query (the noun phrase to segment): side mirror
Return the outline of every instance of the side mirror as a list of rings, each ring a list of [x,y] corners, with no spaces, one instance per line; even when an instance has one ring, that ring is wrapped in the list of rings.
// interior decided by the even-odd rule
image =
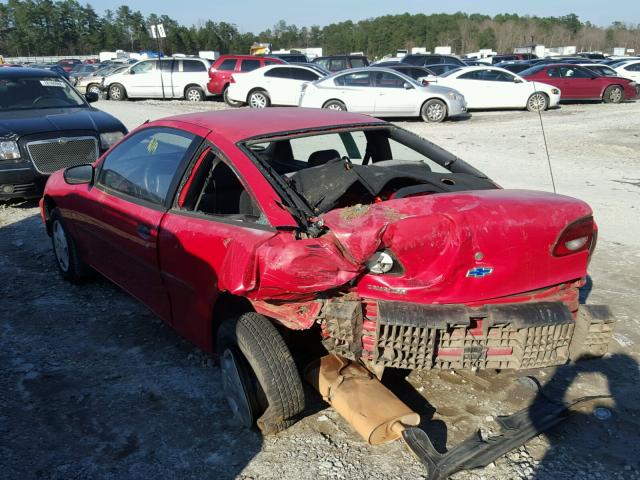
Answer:
[[[85,98],[89,103],[93,103],[99,100],[99,94],[95,92],[88,92],[85,94]]]
[[[87,164],[83,164],[85,165],[80,165],[66,168],[63,173],[63,176],[66,183],[71,185],[86,184],[92,184],[94,179],[94,169],[93,165]]]
[[[408,82],[404,82],[403,86],[404,88],[404,89],[408,90],[413,88],[413,86]]]

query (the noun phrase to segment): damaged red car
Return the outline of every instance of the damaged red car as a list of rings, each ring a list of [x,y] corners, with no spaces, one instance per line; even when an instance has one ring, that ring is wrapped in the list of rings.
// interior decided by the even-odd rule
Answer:
[[[612,331],[612,319],[606,309],[579,305],[578,297],[598,233],[591,209],[584,201],[551,193],[504,189],[466,162],[425,139],[386,122],[367,116],[329,110],[276,108],[259,111],[246,109],[183,115],[146,123],[120,141],[93,164],[73,167],[52,174],[41,202],[42,214],[62,277],[80,283],[95,270],[140,300],[178,332],[207,352],[218,351],[226,393],[235,415],[247,426],[255,423],[268,434],[289,426],[305,406],[299,371],[283,338],[288,330],[310,330],[329,352],[360,363],[379,376],[385,367],[408,369],[520,369],[551,366],[605,353]]]

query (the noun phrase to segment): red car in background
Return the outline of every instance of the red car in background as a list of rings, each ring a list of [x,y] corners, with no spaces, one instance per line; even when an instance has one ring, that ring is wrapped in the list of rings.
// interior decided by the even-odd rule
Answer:
[[[78,59],[62,59],[57,62],[57,63],[60,67],[64,69],[65,72],[70,73],[73,69],[76,66],[82,64],[82,61]]]
[[[221,55],[213,64],[209,70],[209,81],[207,85],[209,92],[215,95],[222,95],[225,102],[229,105],[235,107],[242,105],[228,98],[226,90],[229,84],[232,83],[232,75],[235,75],[252,71],[265,66],[286,63],[282,60],[277,58],[253,56],[251,55]]]
[[[630,80],[619,77],[609,77],[600,75],[587,68],[572,64],[547,64],[545,65],[537,65],[521,72],[520,76],[530,81],[539,81],[559,88],[561,92],[561,101],[570,100],[600,100],[606,103],[619,103],[625,100],[630,100],[636,97],[636,83]]]
[[[50,177],[40,205],[60,273],[68,281],[79,283],[94,269],[140,300],[175,330],[206,351],[220,355],[225,392],[239,422],[271,434],[289,426],[305,405],[301,381],[291,354],[278,329],[302,330],[332,353],[356,361],[363,360],[376,372],[387,367],[409,369],[523,369],[550,366],[606,353],[614,322],[606,308],[579,305],[578,296],[597,237],[592,210],[584,201],[553,193],[502,189],[468,163],[408,131],[369,116],[323,109],[272,108],[195,113],[149,122],[129,134],[94,163],[57,171]]]

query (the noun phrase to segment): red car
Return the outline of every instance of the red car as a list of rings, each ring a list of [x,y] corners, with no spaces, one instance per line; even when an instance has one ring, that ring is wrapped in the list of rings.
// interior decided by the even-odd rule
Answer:
[[[235,415],[247,427],[255,422],[267,434],[287,427],[303,407],[303,390],[293,359],[279,331],[304,329],[333,354],[361,361],[378,374],[385,367],[413,369],[520,369],[549,366],[605,353],[614,322],[605,308],[579,306],[578,296],[597,237],[591,208],[580,200],[555,194],[523,190],[504,190],[472,166],[426,140],[393,125],[369,116],[321,109],[272,108],[258,111],[249,109],[189,114],[146,123],[125,137],[93,164],[69,168],[51,175],[40,205],[62,277],[80,283],[95,269],[141,301],[178,332],[204,350],[220,355],[225,391]]]
[[[587,68],[572,64],[545,64],[532,67],[520,73],[522,77],[530,81],[539,81],[556,87],[561,90],[561,100],[601,100],[606,103],[619,103],[636,97],[636,85],[633,81],[617,77],[601,76]]]
[[[210,68],[209,73],[210,80],[207,85],[209,92],[215,95],[222,95],[226,103],[231,106],[236,107],[242,104],[234,101],[227,97],[227,87],[233,81],[231,76],[247,72],[269,65],[287,63],[277,58],[263,57],[248,55],[221,55],[213,64]]]
[[[64,71],[68,73],[72,71],[75,66],[78,65],[82,64],[82,61],[78,59],[62,59],[57,62],[57,66],[58,65],[64,69]]]

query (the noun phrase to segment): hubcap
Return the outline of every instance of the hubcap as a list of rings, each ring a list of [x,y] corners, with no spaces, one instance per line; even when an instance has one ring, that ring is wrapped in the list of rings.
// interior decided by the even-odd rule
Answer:
[[[610,96],[611,101],[615,102],[619,102],[621,100],[622,94],[621,90],[618,88],[616,88],[611,91]]]
[[[529,106],[531,109],[536,111],[544,109],[546,103],[545,99],[542,95],[536,94],[538,95],[533,95],[529,100]]]
[[[112,88],[110,94],[111,98],[116,99],[116,100],[120,98],[120,89],[118,88]]]
[[[266,108],[267,101],[265,95],[260,93],[254,93],[251,97],[250,102],[250,106],[253,108]]]
[[[99,94],[100,93],[100,89],[97,87],[94,86],[89,89],[90,92]]]
[[[64,272],[68,271],[69,265],[69,252],[67,240],[65,233],[60,222],[56,220],[53,225],[53,238],[54,250],[56,258],[60,267]]]
[[[236,420],[244,427],[251,427],[253,423],[253,411],[248,396],[247,390],[244,384],[242,374],[236,356],[232,349],[226,349],[223,354],[221,359],[221,363],[223,382],[223,386],[229,406]]]
[[[190,90],[188,93],[188,100],[191,101],[200,101],[201,98],[200,93],[199,91],[195,90]]]
[[[329,105],[328,104],[327,109],[333,110],[342,111],[343,109],[340,104],[334,103],[333,103]]]
[[[427,115],[428,119],[435,121],[440,119],[443,115],[444,113],[444,109],[442,105],[438,103],[434,103],[434,104],[429,105],[427,109]]]

